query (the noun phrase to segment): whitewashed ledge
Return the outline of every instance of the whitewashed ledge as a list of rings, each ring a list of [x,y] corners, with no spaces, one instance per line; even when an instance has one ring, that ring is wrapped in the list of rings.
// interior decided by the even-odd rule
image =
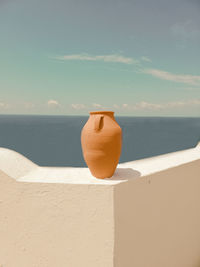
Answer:
[[[119,164],[115,174],[111,179],[94,179],[87,168],[55,167],[41,167],[35,164],[17,152],[4,148],[0,148],[0,267],[80,267],[84,266],[93,267],[200,267],[200,143],[195,148],[140,160]]]
[[[22,155],[12,150],[4,148],[0,148],[0,170],[2,171],[10,177],[18,181],[27,182],[53,183],[88,184],[100,184],[111,185],[120,183],[128,180],[145,176],[155,173],[187,163],[200,159],[200,142],[196,147],[190,149],[166,154],[150,158],[119,164],[117,169],[113,177],[108,179],[97,179],[91,175],[88,168],[68,167],[41,167],[37,165]]]

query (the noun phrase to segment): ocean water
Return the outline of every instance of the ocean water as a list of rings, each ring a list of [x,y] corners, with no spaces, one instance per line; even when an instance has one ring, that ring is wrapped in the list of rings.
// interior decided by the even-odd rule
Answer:
[[[88,118],[83,116],[37,116],[15,115],[0,115],[0,147],[5,147],[16,151],[22,154],[34,162],[42,166],[86,166],[82,156],[80,137],[81,130]],[[130,161],[153,156],[175,151],[182,150],[194,147],[200,139],[200,118],[178,118],[148,117],[115,117],[121,127],[123,132],[123,144],[120,162]]]

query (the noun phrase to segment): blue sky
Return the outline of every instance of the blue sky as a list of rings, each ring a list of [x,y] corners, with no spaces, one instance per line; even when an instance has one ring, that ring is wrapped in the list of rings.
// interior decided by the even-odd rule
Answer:
[[[0,0],[0,114],[52,114],[63,115],[67,114],[84,115],[93,110],[114,110],[117,115],[150,116],[200,116],[200,0],[171,0],[167,1],[157,0],[101,0],[42,0]]]

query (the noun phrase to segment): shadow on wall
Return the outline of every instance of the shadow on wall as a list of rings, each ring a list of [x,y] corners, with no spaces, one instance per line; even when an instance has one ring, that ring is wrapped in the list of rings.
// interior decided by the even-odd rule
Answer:
[[[113,177],[108,179],[111,180],[132,180],[140,177],[141,175],[141,173],[137,171],[130,168],[117,168],[113,176],[111,176]]]

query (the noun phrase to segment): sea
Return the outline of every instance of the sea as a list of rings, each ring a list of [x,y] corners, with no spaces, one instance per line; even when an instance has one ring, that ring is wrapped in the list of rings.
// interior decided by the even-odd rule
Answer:
[[[51,116],[29,115],[0,115],[0,146],[14,150],[22,154],[37,164],[43,166],[65,166],[86,167],[82,154],[80,138],[81,130],[88,119],[88,116]],[[122,129],[123,135],[123,140],[122,151],[120,159],[120,163],[154,156],[195,147],[200,139],[200,118],[166,117],[116,117],[116,120]]]

